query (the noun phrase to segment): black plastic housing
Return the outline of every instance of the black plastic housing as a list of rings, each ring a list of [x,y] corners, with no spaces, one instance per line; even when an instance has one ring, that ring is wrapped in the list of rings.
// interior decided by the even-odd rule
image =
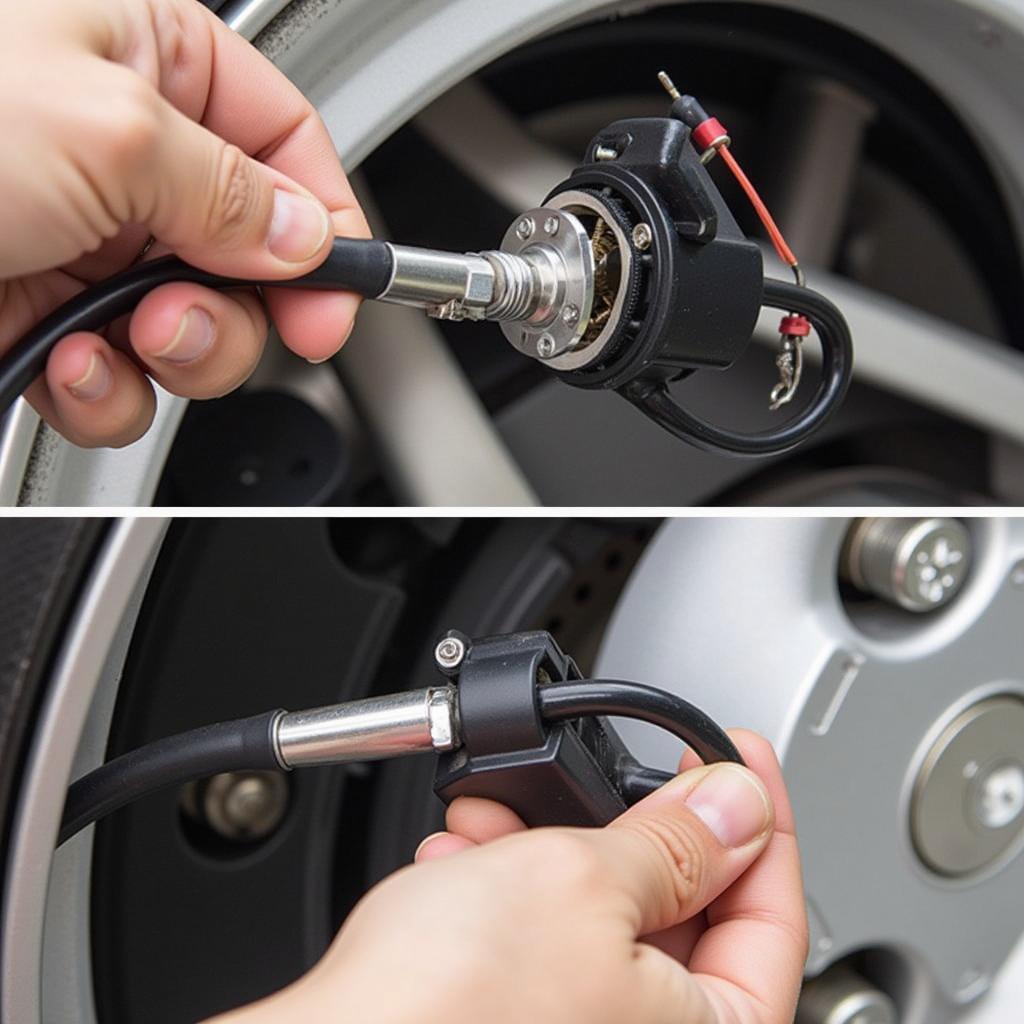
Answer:
[[[459,796],[476,796],[497,800],[509,806],[531,827],[549,825],[600,826],[619,816],[628,806],[617,783],[622,765],[632,760],[613,728],[604,719],[588,718],[546,726],[541,720],[535,695],[539,684],[581,679],[577,666],[546,632],[526,632],[474,641],[457,672],[462,748],[440,757],[434,781],[435,793],[447,804]]]
[[[747,348],[761,306],[763,267],[759,245],[745,237],[708,174],[690,140],[690,129],[676,118],[637,118],[616,121],[597,134],[587,148],[586,159],[551,195],[577,189],[600,195],[624,210],[630,228],[641,221],[650,225],[653,240],[647,251],[632,250],[640,272],[640,295],[632,315],[620,323],[602,362],[558,375],[566,382],[583,388],[619,388],[635,380],[659,382],[677,378],[697,368],[729,368]],[[615,160],[596,160],[598,149],[616,151]]]

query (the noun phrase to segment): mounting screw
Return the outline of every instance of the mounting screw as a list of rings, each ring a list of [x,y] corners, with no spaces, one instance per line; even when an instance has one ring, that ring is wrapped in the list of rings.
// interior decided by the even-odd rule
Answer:
[[[548,334],[542,334],[538,340],[536,346],[538,356],[543,359],[547,359],[554,355],[556,346],[555,342],[552,336]]]
[[[434,654],[436,663],[443,669],[454,669],[462,662],[466,653],[466,647],[463,641],[456,637],[446,637],[437,644]]]
[[[598,145],[595,150],[595,160],[600,161],[612,161],[617,159],[618,153],[615,149],[609,146]]]
[[[641,222],[636,225],[632,231],[632,239],[635,246],[639,251],[645,251],[650,247],[653,238],[651,229],[648,224]]]
[[[516,233],[519,239],[525,241],[531,237],[535,229],[534,221],[529,216],[521,218],[516,227]]]
[[[578,322],[580,313],[579,308],[575,305],[570,303],[563,308],[561,316],[564,323],[569,326],[575,325]]]
[[[869,517],[856,521],[847,537],[842,560],[842,574],[856,587],[912,612],[925,613],[945,605],[959,592],[967,577],[972,555],[970,535],[962,522],[951,518]]]
[[[553,236],[557,234],[560,223],[558,216],[548,216],[545,220],[543,226],[545,231],[548,235]]]

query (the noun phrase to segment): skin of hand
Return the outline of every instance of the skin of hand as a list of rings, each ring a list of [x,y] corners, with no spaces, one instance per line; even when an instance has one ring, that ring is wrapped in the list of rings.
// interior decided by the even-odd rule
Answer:
[[[365,237],[370,233],[321,119],[301,93],[263,56],[195,0],[34,0],[7,8],[0,43],[0,224],[0,354],[52,309],[90,284],[132,264],[152,237],[145,259],[171,251],[208,271],[252,279],[283,279],[307,273],[325,258],[334,235]],[[228,393],[250,376],[268,334],[267,312],[254,289],[225,293],[177,282],[152,291],[131,315],[101,335],[81,332],[62,339],[50,356],[45,373],[26,393],[33,406],[62,434],[80,446],[121,446],[141,437],[152,421],[156,401],[150,377],[175,394],[203,399]],[[351,331],[359,299],[348,293],[296,293],[267,289],[262,297],[287,347],[311,361],[320,362],[338,350]]]
[[[791,1024],[807,951],[807,928],[794,823],[779,765],[769,744],[755,734],[739,731],[732,734],[752,771],[733,765],[704,766],[687,754],[679,776],[603,829],[544,828],[529,831],[510,809],[488,801],[460,797],[448,810],[448,831],[425,839],[414,864],[387,879],[362,899],[319,964],[295,984],[261,1002],[215,1019],[217,1024],[317,1024],[352,1020],[387,1024],[531,1022],[549,1024]]]

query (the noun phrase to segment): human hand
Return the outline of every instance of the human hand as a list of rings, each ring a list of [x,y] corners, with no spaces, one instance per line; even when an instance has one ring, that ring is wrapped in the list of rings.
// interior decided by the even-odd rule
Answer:
[[[0,170],[0,354],[49,311],[93,282],[132,264],[152,237],[147,258],[171,251],[211,272],[252,279],[285,279],[310,271],[325,258],[334,235],[366,236],[370,233],[322,121],[307,100],[272,64],[195,0],[35,0],[7,9],[0,45],[0,137],[4,138]],[[80,331],[61,340],[25,397],[59,431],[79,446],[124,445],[142,436],[152,420],[156,401],[150,377],[175,394],[202,399],[226,394],[247,379],[259,359],[268,331],[266,312],[254,289],[225,293],[177,282],[151,291],[127,322],[112,326],[105,337]],[[359,300],[352,294],[266,291],[263,297],[286,346],[313,362],[334,354],[350,333]]]
[[[424,1021],[563,1024],[787,1024],[793,1019],[807,948],[807,930],[793,818],[778,763],[768,743],[751,733],[735,732],[732,736],[755,774],[732,764],[702,768],[691,753],[681,763],[682,774],[604,829],[549,828],[529,831],[510,810],[493,802],[464,798],[454,802],[448,811],[448,832],[427,838],[417,853],[417,864],[384,881],[361,901],[320,963],[295,985],[253,1006],[217,1019],[220,1024],[310,1024],[347,1019],[402,1024]]]

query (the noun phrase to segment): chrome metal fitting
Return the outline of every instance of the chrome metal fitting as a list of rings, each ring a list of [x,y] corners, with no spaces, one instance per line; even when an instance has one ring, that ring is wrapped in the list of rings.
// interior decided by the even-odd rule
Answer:
[[[421,308],[434,318],[456,320],[496,320],[513,346],[533,358],[554,359],[579,347],[586,332],[594,299],[594,259],[587,231],[576,215],[553,204],[523,213],[507,231],[500,250],[461,254],[387,243],[393,259],[392,277],[377,300]]]
[[[960,590],[967,577],[972,554],[970,535],[963,523],[953,518],[867,517],[854,522],[843,551],[841,573],[856,587],[910,611],[920,613],[932,611],[951,601]]]
[[[548,360],[572,351],[580,346],[587,329],[594,300],[594,260],[587,231],[576,215],[552,204],[529,211],[516,220],[503,237],[500,251],[483,254],[493,263],[499,276],[499,288],[486,318],[501,321],[503,333],[514,347],[528,356]]]
[[[387,243],[393,257],[393,272],[388,286],[378,298],[383,301],[423,308],[431,315],[445,320],[484,319],[487,308],[493,303],[495,295],[495,272],[490,262],[479,254],[459,254]]]
[[[369,698],[307,710],[284,713],[276,723],[276,750],[281,766],[289,768],[385,759],[423,751],[448,751],[460,745],[455,688],[442,686]]]

